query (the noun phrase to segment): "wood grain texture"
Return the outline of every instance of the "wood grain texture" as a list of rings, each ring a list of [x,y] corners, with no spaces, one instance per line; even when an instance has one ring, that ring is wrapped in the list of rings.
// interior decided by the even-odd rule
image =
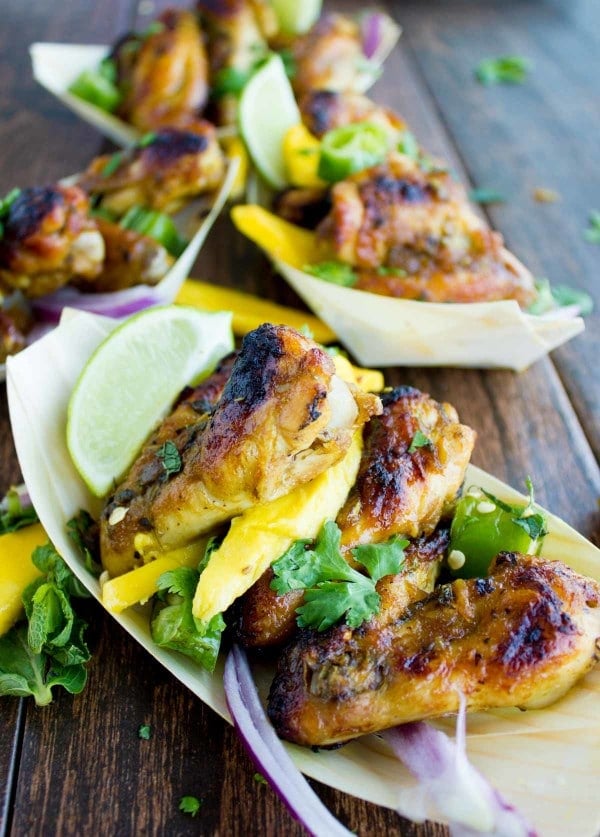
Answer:
[[[594,199],[591,168],[594,118],[595,36],[588,32],[599,17],[587,0],[560,11],[558,3],[447,0],[390,4],[406,31],[372,95],[401,111],[427,147],[450,160],[459,175],[479,185],[496,186],[511,196],[511,201],[490,214],[519,256],[557,281],[574,281],[577,271],[592,277],[600,252],[581,242],[581,228]],[[233,731],[137,647],[97,605],[89,605],[94,653],[87,689],[77,698],[61,693],[52,705],[40,711],[27,702],[22,742],[17,734],[19,701],[3,700],[0,736],[0,774],[7,806],[11,791],[6,758],[14,753],[16,769],[10,833],[16,835],[249,835],[303,834],[271,789],[253,780],[254,769]],[[391,383],[408,382],[452,403],[479,434],[474,462],[518,487],[530,473],[540,501],[592,539],[600,537],[597,497],[600,493],[600,476],[589,443],[598,448],[592,417],[598,403],[598,369],[593,365],[594,327],[590,321],[586,334],[558,353],[557,368],[547,359],[523,375],[467,370],[394,370],[387,375]],[[3,5],[3,26],[0,32],[0,144],[0,193],[14,185],[46,182],[81,168],[104,144],[97,134],[31,81],[26,47],[33,40],[107,42],[134,24],[142,25],[168,3],[105,2],[97,5],[75,0],[50,5],[44,0],[11,0]],[[226,217],[219,220],[195,267],[196,274],[217,283],[243,288],[301,307],[293,292],[272,272],[264,257],[235,231]],[[413,826],[387,811],[313,783],[330,809],[361,836],[391,834],[439,837],[446,831],[435,825]],[[533,51],[543,71],[533,88],[482,89],[472,79],[472,67],[479,55]],[[4,393],[0,397],[0,487],[19,477],[10,435]],[[564,199],[551,207],[531,203],[528,189],[540,185],[558,188]],[[177,811],[182,795],[196,795],[204,802],[195,820]],[[136,733],[141,723],[152,725],[152,740],[141,741]],[[581,60],[577,67],[561,68],[569,50]],[[357,3],[330,2],[326,8],[357,9]],[[562,61],[551,61],[555,44]],[[545,136],[558,138],[544,147]]]

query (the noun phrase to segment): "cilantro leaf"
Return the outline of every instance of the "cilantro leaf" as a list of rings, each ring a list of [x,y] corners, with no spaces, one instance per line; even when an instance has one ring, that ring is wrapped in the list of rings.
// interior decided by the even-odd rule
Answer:
[[[339,261],[332,260],[309,265],[305,265],[302,269],[306,272],[320,279],[340,286],[351,287],[356,284],[358,277],[355,271],[351,266]]]
[[[257,784],[268,785],[268,781],[267,780],[263,775],[257,772],[256,771],[253,775],[253,779]]]
[[[175,444],[171,440],[167,441],[157,450],[156,455],[158,459],[162,462],[165,472],[167,478],[181,471],[182,465],[181,457]]]
[[[600,211],[596,210],[590,210],[588,221],[588,226],[584,233],[585,240],[589,243],[596,244],[600,244]]]
[[[557,306],[562,307],[573,305],[578,306],[580,316],[586,316],[592,313],[594,305],[592,298],[588,293],[582,290],[563,285],[554,285],[551,289],[552,296]]]
[[[503,501],[491,493],[481,489],[486,497],[504,511],[511,515],[512,522],[524,530],[533,541],[543,538],[548,532],[546,524],[546,519],[542,512],[538,510],[535,504],[534,488],[531,478],[527,476],[526,483],[529,495],[528,503],[524,506],[521,504],[511,504]]]
[[[493,189],[480,187],[478,188],[471,189],[469,193],[469,199],[473,202],[485,205],[495,203],[503,203],[505,200],[504,196],[499,192]]]
[[[69,536],[79,551],[84,561],[85,567],[94,575],[99,576],[102,570],[100,562],[99,531],[98,525],[87,511],[81,509],[77,515],[67,522],[67,531]]]
[[[203,801],[193,796],[182,796],[179,802],[179,810],[194,817],[198,814]]]
[[[487,86],[497,84],[520,84],[524,82],[529,71],[533,66],[531,61],[521,56],[503,56],[496,58],[491,58],[481,61],[475,69],[475,76],[480,83]]]
[[[351,567],[341,553],[341,532],[336,523],[330,520],[324,524],[313,546],[307,541],[296,541],[272,566],[274,577],[270,587],[280,595],[298,589],[305,589],[304,602],[297,609],[299,627],[310,627],[323,631],[344,618],[349,627],[357,627],[377,613],[380,606],[380,598],[375,588],[377,582],[382,576],[398,573],[404,560],[404,547],[407,542],[396,537],[392,538],[386,543],[356,547],[352,552],[355,559],[365,567],[369,575],[365,575]]]
[[[38,517],[32,505],[23,505],[20,490],[15,487],[11,487],[0,503],[0,535],[6,533],[15,531],[38,521]]]
[[[139,726],[137,734],[139,739],[144,740],[150,740],[152,733],[152,729],[150,725],[146,724],[143,724]]]
[[[432,447],[432,443],[430,439],[421,431],[417,430],[414,435],[411,441],[410,445],[408,449],[408,453],[413,453],[418,449],[424,447]]]

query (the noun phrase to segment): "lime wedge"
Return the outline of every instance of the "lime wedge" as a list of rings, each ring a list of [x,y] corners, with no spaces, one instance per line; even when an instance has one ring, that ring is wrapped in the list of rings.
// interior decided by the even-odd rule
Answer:
[[[252,77],[243,90],[239,105],[239,121],[240,131],[252,160],[263,177],[271,186],[279,190],[284,188],[288,184],[283,155],[283,139],[289,128],[301,122],[301,118],[290,83],[286,76],[282,59],[277,55],[273,55]]]
[[[283,32],[287,34],[303,34],[309,30],[318,19],[321,12],[322,0],[302,0],[302,3],[297,0],[270,0],[276,14],[279,24]]]
[[[231,314],[227,312],[209,313],[182,306],[166,306],[148,309],[131,318],[112,332],[91,355],[74,388],[68,406],[67,431],[67,446],[76,468],[91,491],[98,496],[104,496],[131,465],[145,440],[184,386],[198,380],[212,370],[220,358],[232,349]]]

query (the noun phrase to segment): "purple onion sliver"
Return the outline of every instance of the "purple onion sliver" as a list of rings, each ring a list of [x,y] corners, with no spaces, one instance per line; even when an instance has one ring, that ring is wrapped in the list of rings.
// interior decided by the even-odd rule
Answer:
[[[371,59],[375,54],[380,46],[382,26],[382,15],[379,13],[368,13],[363,16],[361,23],[363,52],[367,59]]]
[[[127,289],[110,293],[84,293],[72,288],[63,288],[51,295],[34,300],[32,306],[38,319],[44,322],[58,323],[62,310],[67,307],[115,318],[121,318],[157,304],[163,301],[158,290],[144,285],[140,285]]]
[[[295,766],[267,718],[259,698],[252,676],[245,652],[234,645],[225,663],[224,684],[228,707],[235,725],[248,751],[271,785],[277,792],[290,811],[314,837],[347,837],[351,834],[327,809]]]

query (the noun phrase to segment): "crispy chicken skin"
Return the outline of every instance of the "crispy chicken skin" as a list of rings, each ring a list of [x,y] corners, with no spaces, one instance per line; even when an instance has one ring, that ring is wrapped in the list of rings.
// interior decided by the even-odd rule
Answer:
[[[105,173],[107,166],[114,159],[113,155],[103,155],[94,159],[84,174],[79,178],[78,183],[90,195],[101,197],[101,206],[120,215],[137,205],[173,214],[188,200],[200,194],[214,190],[220,185],[225,169],[225,158],[217,140],[215,128],[209,122],[198,120],[192,130],[165,128],[156,132],[151,140],[126,152],[120,152],[120,162],[117,168],[109,174]]]
[[[335,184],[331,191],[332,210],[319,227],[317,233],[331,248],[337,259],[356,267],[359,277],[356,288],[386,295],[440,302],[468,302],[514,298],[524,307],[532,302],[536,295],[533,277],[503,246],[502,235],[488,229],[468,204],[463,187],[446,171],[435,168],[425,171],[412,157],[393,151],[383,164],[361,172]]]
[[[391,109],[379,105],[364,95],[350,91],[340,91],[321,89],[310,89],[300,97],[299,106],[303,123],[313,135],[320,138],[330,130],[350,124],[366,121],[373,122],[383,126],[393,134],[406,130],[407,126],[403,119]]]
[[[475,431],[460,423],[452,405],[438,403],[425,394],[411,387],[399,387],[382,394],[383,412],[369,421],[363,431],[364,444],[357,479],[335,521],[342,531],[341,544],[345,553],[358,544],[383,542],[396,534],[415,538],[432,533],[442,517],[448,515],[463,481],[475,441]],[[240,608],[239,639],[247,647],[270,647],[290,638],[295,628],[295,610],[302,603],[303,591],[294,591],[280,597],[269,587],[273,572],[269,569],[245,595]],[[413,560],[405,565],[398,586],[399,601],[405,606],[411,598],[405,592],[432,591],[437,572],[429,572],[431,548],[426,542],[418,541],[411,548],[426,557],[419,567]],[[432,443],[408,452],[417,430],[423,433]],[[443,547],[437,549],[439,561],[443,556]],[[387,589],[386,580],[382,578],[380,585]]]
[[[580,576],[564,564],[512,553],[501,553],[495,558],[488,578],[461,580],[440,587],[428,598],[411,605],[400,618],[382,627],[368,623],[354,631],[343,625],[321,635],[305,632],[282,656],[269,698],[269,715],[280,737],[306,745],[330,745],[395,725],[458,711],[459,693],[464,694],[470,711],[507,707],[541,708],[560,698],[594,665],[599,655],[600,621],[600,585],[594,580]]]
[[[104,256],[104,243],[95,221],[89,217],[89,200],[80,187],[55,184],[47,187],[24,188],[11,206],[4,224],[4,234],[0,242],[0,292],[18,288],[26,297],[33,298],[48,294],[66,284],[76,275],[92,279],[100,273]]]
[[[342,546],[347,549],[359,544],[383,542],[396,533],[413,538],[432,532],[441,518],[449,513],[462,484],[476,438],[475,431],[459,422],[456,410],[449,403],[439,403],[417,389],[404,386],[382,393],[383,412],[366,425],[364,435],[364,450],[356,482],[336,520],[342,532]],[[418,430],[429,440],[428,444],[409,450]]]
[[[145,556],[141,541],[149,543],[154,551],[176,549],[251,506],[287,494],[296,486],[305,483],[338,461],[349,447],[354,431],[381,408],[379,398],[352,389],[336,375],[333,360],[324,350],[289,327],[264,325],[247,335],[221,397],[210,416],[174,438],[182,463],[181,471],[168,478],[159,459],[138,479],[136,495],[126,504],[116,501],[127,510],[118,522],[110,523],[116,500],[111,497],[102,516],[101,533],[102,561],[110,573],[115,566],[135,566],[138,555]],[[131,488],[131,477],[124,482]]]
[[[239,603],[236,626],[237,640],[247,648],[270,648],[282,645],[291,639],[296,629],[296,609],[303,602],[303,590],[295,590],[279,597],[270,587],[274,572],[269,568],[244,596]],[[449,540],[449,528],[443,525],[431,535],[414,540],[405,549],[406,560],[400,573],[380,579],[376,588],[382,599],[381,615],[389,619],[398,617],[410,602],[420,599],[433,590]]]
[[[132,230],[124,229],[120,225],[98,218],[97,227],[104,241],[105,255],[101,274],[91,280],[77,278],[70,282],[81,290],[96,292],[109,292],[121,290],[140,284],[155,285],[163,278],[175,260],[163,246],[150,237]]]
[[[308,33],[293,40],[292,49],[296,69],[292,82],[297,97],[314,90],[344,91],[353,89],[364,65],[364,58],[359,24],[353,20],[340,14],[330,14],[321,17]]]
[[[156,31],[141,36],[133,35],[125,36],[115,47],[112,56],[116,61],[118,70],[118,86],[125,94],[119,109],[120,116],[142,131],[149,131],[164,126],[184,126],[199,116],[208,99],[208,62],[203,40],[195,15],[190,11],[172,8],[164,11],[157,21]]]

